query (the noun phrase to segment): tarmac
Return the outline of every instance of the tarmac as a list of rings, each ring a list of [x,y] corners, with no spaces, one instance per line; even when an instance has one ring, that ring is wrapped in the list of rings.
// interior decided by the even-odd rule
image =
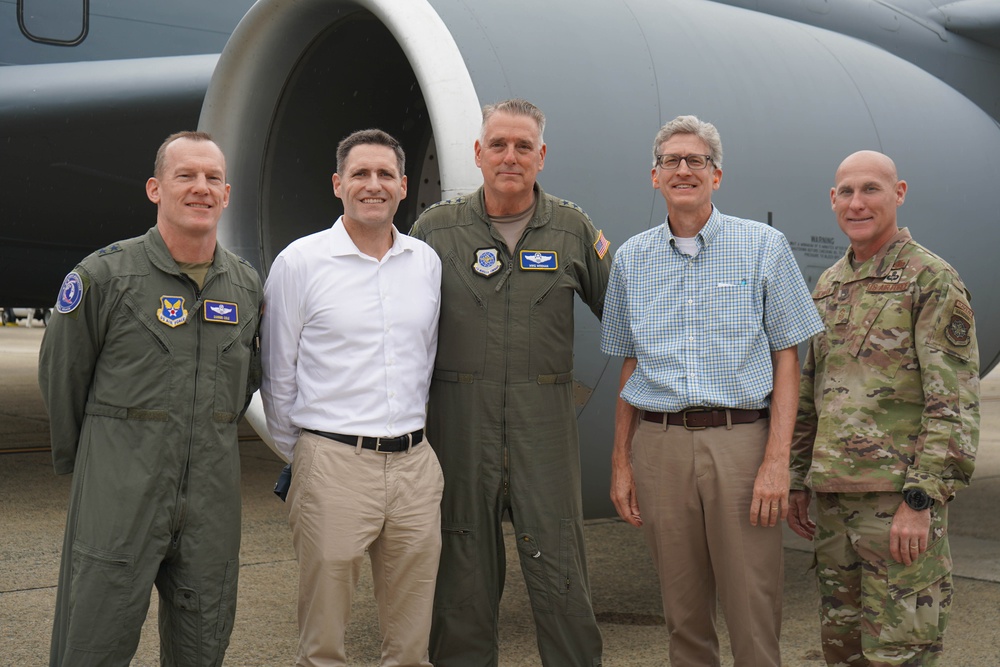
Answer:
[[[0,666],[27,667],[47,664],[57,576],[71,477],[53,474],[48,446],[48,422],[36,383],[38,345],[45,328],[0,327]],[[270,492],[282,464],[245,424],[241,429],[243,535],[237,616],[225,665],[262,667],[293,664],[297,639],[295,604],[297,573],[285,506]],[[1000,667],[1000,395],[999,372],[983,381],[982,432],[974,484],[958,494],[950,509],[950,528],[955,570],[955,600],[941,667]],[[605,665],[636,667],[669,665],[658,584],[640,531],[616,519],[588,519],[585,529],[594,607],[603,632]],[[819,644],[818,602],[809,544],[786,530],[784,619],[781,646],[786,667],[811,667],[823,665]],[[501,667],[539,666],[530,607],[518,567],[511,530],[506,531],[509,569],[500,618]],[[355,595],[347,640],[350,665],[379,665],[380,640],[370,574],[366,569]],[[157,666],[159,651],[156,624],[156,591],[132,666]],[[720,618],[723,665],[732,665],[724,619]]]

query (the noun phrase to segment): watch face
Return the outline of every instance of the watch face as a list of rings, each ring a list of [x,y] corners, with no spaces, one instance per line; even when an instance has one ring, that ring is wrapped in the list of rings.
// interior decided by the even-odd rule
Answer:
[[[921,511],[930,507],[933,503],[933,501],[926,492],[919,489],[910,489],[904,493],[904,500],[908,506],[917,511]]]

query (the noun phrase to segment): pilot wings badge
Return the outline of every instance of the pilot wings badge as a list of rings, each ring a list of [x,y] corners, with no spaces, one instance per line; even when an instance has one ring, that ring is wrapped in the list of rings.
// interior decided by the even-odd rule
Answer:
[[[220,323],[235,324],[239,324],[238,313],[238,304],[230,302],[206,300],[204,310],[204,317],[205,321]]]
[[[558,269],[558,254],[554,251],[526,250],[522,250],[519,254],[521,270],[530,271],[538,270],[553,271]]]
[[[177,296],[161,296],[161,306],[157,313],[157,317],[159,321],[173,328],[183,324],[187,322],[187,312],[184,308],[184,298]]]

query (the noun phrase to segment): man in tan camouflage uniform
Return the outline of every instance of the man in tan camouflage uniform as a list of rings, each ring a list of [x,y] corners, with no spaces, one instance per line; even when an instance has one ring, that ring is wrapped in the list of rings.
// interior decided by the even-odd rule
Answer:
[[[839,168],[830,198],[840,226],[852,244],[846,255],[820,277],[813,295],[826,329],[812,340],[801,379],[799,412],[792,447],[789,525],[797,534],[814,541],[821,602],[821,635],[827,665],[925,666],[938,664],[952,595],[951,560],[947,536],[947,505],[956,490],[970,483],[979,432],[979,357],[969,293],[952,266],[913,241],[907,229],[897,227],[896,214],[908,188],[887,155],[863,150],[846,158]],[[808,519],[809,488],[817,495],[817,523]]]

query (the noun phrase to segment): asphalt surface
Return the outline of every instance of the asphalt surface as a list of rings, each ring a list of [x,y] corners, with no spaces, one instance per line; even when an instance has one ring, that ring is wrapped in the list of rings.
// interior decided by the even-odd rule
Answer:
[[[46,664],[70,477],[53,475],[48,446],[48,424],[36,384],[37,352],[43,328],[0,327],[0,666],[30,666]],[[237,618],[225,664],[232,666],[292,665],[296,643],[295,594],[297,574],[285,507],[270,491],[282,463],[244,426],[241,445],[243,473],[243,536]],[[1000,374],[984,381],[982,439],[974,484],[955,499],[950,514],[953,554],[956,565],[956,596],[941,667],[1000,667],[1000,419]],[[657,581],[640,532],[618,520],[590,519],[585,527],[594,605],[605,638],[605,666],[669,666]],[[818,640],[817,595],[808,544],[786,531],[784,622],[781,647],[785,666],[822,666]],[[530,608],[519,571],[512,536],[508,530],[508,573],[506,590],[501,606],[501,666],[539,666]],[[347,641],[351,665],[378,665],[380,641],[370,575],[365,570],[356,595]],[[133,665],[157,666],[156,592]],[[724,665],[731,665],[723,619],[719,619]]]

